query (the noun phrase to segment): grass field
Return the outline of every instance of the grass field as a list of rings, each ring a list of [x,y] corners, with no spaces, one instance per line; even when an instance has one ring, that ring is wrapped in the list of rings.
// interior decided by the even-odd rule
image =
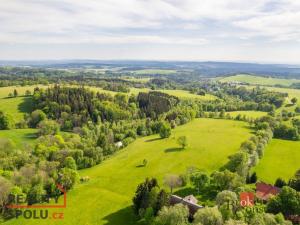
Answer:
[[[284,93],[288,93],[289,97],[291,98],[295,97],[299,99],[300,101],[300,89],[285,88],[269,87],[264,87],[268,90],[278,92]]]
[[[28,144],[33,144],[37,136],[36,135],[36,129],[14,129],[12,130],[0,130],[0,138],[5,138],[10,139],[17,145],[15,146],[21,149],[25,147],[27,143]]]
[[[213,100],[217,99],[217,97],[213,95],[207,94],[204,96],[188,93],[190,92],[183,90],[157,90],[166,93],[170,95],[177,96],[175,97],[186,99],[191,98],[195,99],[208,100]]]
[[[1,87],[0,90],[0,111],[2,111],[8,114],[11,118],[14,123],[16,123],[23,119],[24,113],[30,113],[32,110],[32,104],[31,97],[24,97],[26,90],[33,92],[34,88],[36,87],[45,88],[49,86],[39,85],[31,85],[33,86],[29,86],[19,87],[21,86]],[[18,93],[19,97],[13,98],[8,98],[8,93],[13,93],[14,89],[16,89]]]
[[[166,90],[160,89],[162,90],[154,90],[166,93],[170,95],[172,95],[182,99],[194,99],[209,100],[213,100],[217,99],[217,97],[213,95],[207,94],[204,96],[188,93],[190,92],[183,90]],[[107,90],[103,90],[102,88],[96,87],[87,87],[87,88],[96,92],[99,92],[108,93],[112,95],[114,95],[118,93],[118,92],[109,91]],[[131,88],[129,94],[139,95],[137,94],[140,92],[148,92],[151,90],[147,88]]]
[[[235,117],[240,114],[240,115],[244,116],[244,115],[248,118],[255,118],[253,119],[257,118],[267,115],[267,113],[266,112],[256,111],[234,111],[232,112],[226,112],[228,113],[233,117]]]
[[[4,98],[9,96],[8,95],[9,93],[13,93],[13,92],[15,88],[18,92],[19,96],[21,96],[25,94],[26,90],[28,90],[32,92],[33,92],[34,88],[37,87],[42,88],[46,88],[49,86],[43,85],[33,85],[29,86],[17,86],[1,87],[0,90],[0,98]]]
[[[57,224],[72,225],[76,224],[85,225],[123,225],[121,224],[132,225],[137,224],[132,213],[131,204],[131,200],[137,185],[147,177],[154,177],[158,178],[161,186],[163,177],[167,174],[176,173],[184,173],[188,167],[194,166],[210,172],[217,169],[227,162],[227,157],[237,151],[241,142],[250,137],[250,133],[245,123],[236,121],[226,120],[202,119],[197,119],[190,123],[175,129],[169,139],[160,139],[155,135],[138,139],[132,144],[98,166],[80,171],[81,176],[90,176],[90,181],[86,183],[77,185],[74,190],[70,191],[67,196],[67,208],[63,209],[49,210],[52,212],[65,212],[64,220],[60,221],[56,220],[29,220],[21,219],[8,221],[4,224],[11,224],[15,225],[24,224],[48,224]],[[189,146],[186,150],[181,150],[176,142],[176,138],[182,135],[187,135]],[[146,167],[141,167],[142,159],[147,159],[148,163]]]
[[[270,86],[279,85],[287,86],[287,87],[294,83],[300,83],[300,80],[296,79],[281,79],[270,77],[254,76],[252,75],[240,74],[238,75],[237,75],[226,77],[219,79],[218,80],[222,82],[243,82],[254,85],[266,85]]]
[[[257,173],[259,179],[273,184],[278,177],[284,178],[287,182],[291,178],[300,167],[300,150],[299,152],[300,146],[300,141],[291,141],[285,140],[273,139],[270,144],[266,148],[264,156],[256,167],[255,170]]]
[[[295,108],[300,105],[300,89],[284,88],[273,87],[269,87],[265,86],[264,88],[270,91],[272,91],[282,93],[287,93],[288,95],[288,96],[284,105],[278,109],[277,110],[278,112],[284,109],[288,111],[290,111],[294,112]],[[295,97],[299,100],[298,101],[296,105],[292,105],[290,100],[294,97]],[[257,86],[249,85],[242,85],[245,87],[249,89],[252,89],[256,87]]]

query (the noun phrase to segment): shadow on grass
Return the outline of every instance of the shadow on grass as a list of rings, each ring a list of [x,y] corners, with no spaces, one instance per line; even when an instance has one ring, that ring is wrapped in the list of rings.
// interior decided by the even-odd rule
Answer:
[[[146,166],[142,164],[141,164],[139,165],[137,165],[136,168],[141,168]]]
[[[157,138],[155,138],[144,141],[146,142],[151,142],[163,139],[159,137]]]
[[[103,224],[108,225],[119,225],[123,224],[130,225],[138,225],[138,224],[142,225],[142,223],[140,223],[139,224],[138,219],[134,214],[132,206],[127,206],[129,207],[124,208],[109,215],[105,217],[104,216],[105,223]]]
[[[179,147],[175,147],[171,148],[165,149],[165,153],[178,152],[183,150],[183,148]]]
[[[289,103],[291,104],[286,104],[285,107],[291,107],[295,105],[293,104]]]
[[[34,139],[38,138],[38,134],[36,133],[27,133],[23,135],[25,136],[24,137],[27,139]]]
[[[30,113],[33,109],[33,102],[32,97],[24,97],[23,100],[23,102],[18,105],[18,110],[23,113]]]

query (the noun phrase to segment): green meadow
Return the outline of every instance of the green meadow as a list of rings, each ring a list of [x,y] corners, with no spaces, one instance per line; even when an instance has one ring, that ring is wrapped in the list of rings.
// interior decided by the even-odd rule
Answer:
[[[32,129],[28,128],[29,129],[22,129],[4,130],[0,130],[0,139],[10,139],[19,149],[23,149],[27,144],[31,144],[35,142],[37,136],[36,133],[36,129]]]
[[[177,96],[175,97],[186,99],[192,99],[209,100],[213,100],[217,99],[217,97],[213,95],[207,94],[205,96],[193,94],[187,91],[183,90],[157,90],[166,93],[170,95]]]
[[[273,139],[268,145],[265,150],[265,154],[256,167],[255,170],[257,173],[259,180],[261,180],[270,183],[274,183],[277,178],[280,177],[288,181],[295,173],[299,168],[300,156],[300,141],[293,141],[285,140]]]
[[[2,111],[10,116],[12,121],[16,123],[23,119],[24,113],[30,113],[32,110],[32,102],[31,97],[24,97],[26,90],[33,92],[34,88],[37,87],[43,88],[47,88],[49,86],[39,85],[34,85],[30,86],[19,86],[1,87],[0,90],[0,111]],[[13,98],[9,98],[8,95],[9,93],[13,93],[14,89],[16,89],[18,93],[18,97]]]
[[[237,121],[216,119],[197,119],[187,124],[174,129],[170,138],[166,139],[161,139],[156,135],[140,138],[130,145],[99,165],[89,169],[81,170],[80,176],[90,176],[90,181],[78,185],[67,194],[67,209],[50,210],[50,212],[64,212],[64,219],[60,221],[56,220],[36,220],[14,219],[6,222],[5,224],[17,225],[22,224],[57,224],[72,225],[76,224],[89,225],[120,225],[124,224],[129,225],[134,225],[138,224],[132,212],[131,205],[131,201],[137,185],[147,177],[157,177],[161,187],[164,187],[162,180],[166,174],[184,174],[188,168],[193,166],[211,172],[218,169],[227,162],[228,156],[238,151],[240,144],[251,135],[246,123]],[[183,151],[176,142],[176,138],[182,135],[187,135],[189,146]],[[145,167],[140,166],[145,158],[149,162]]]
[[[209,94],[207,94],[204,96],[193,94],[188,91],[184,90],[173,90],[172,90],[159,89],[154,91],[158,91],[172,95],[182,99],[192,99],[209,100],[213,100],[217,99],[217,97],[213,95]],[[108,93],[109,94],[114,95],[118,93],[119,92],[115,92],[107,90],[103,90],[102,88],[96,87],[87,87],[87,88],[96,92]],[[130,94],[138,95],[139,92],[147,92],[151,91],[150,89],[146,88],[131,88],[129,94]]]
[[[247,83],[251,85],[262,85],[271,86],[278,85],[287,86],[287,87],[294,83],[300,83],[300,80],[296,79],[282,79],[270,77],[266,77],[258,76],[243,74],[233,75],[235,76],[224,77],[216,80],[218,80],[222,82],[240,82]]]
[[[226,112],[229,113],[232,117],[236,117],[238,115],[246,116],[247,118],[251,118],[255,119],[266,115],[268,114],[266,112],[258,111],[235,111],[231,112]]]

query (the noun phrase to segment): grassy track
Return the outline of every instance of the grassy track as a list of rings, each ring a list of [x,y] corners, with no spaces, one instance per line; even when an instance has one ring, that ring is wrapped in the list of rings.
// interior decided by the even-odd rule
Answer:
[[[75,189],[68,193],[67,202],[67,208],[63,210],[51,210],[51,212],[58,212],[63,211],[65,215],[64,221],[48,220],[29,220],[21,219],[8,221],[4,224],[11,224],[16,225],[23,224],[27,225],[36,224],[42,225],[57,224],[72,225],[76,224],[83,225],[137,225],[130,206],[132,197],[135,191],[137,184],[141,182],[147,177],[157,177],[162,187],[162,178],[167,174],[174,173],[184,173],[188,167],[195,166],[206,170],[210,172],[217,169],[227,162],[227,157],[237,151],[241,142],[250,137],[250,133],[245,123],[228,120],[202,119],[197,119],[190,123],[179,127],[174,130],[172,136],[168,139],[160,139],[155,135],[138,139],[132,144],[101,164],[95,167],[80,171],[81,176],[90,176],[90,181],[84,184],[78,184]],[[176,142],[176,138],[181,135],[186,135],[190,146],[186,149],[181,151]],[[147,158],[148,162],[147,167],[139,167],[143,160]]]
[[[265,151],[265,155],[256,167],[255,170],[257,173],[259,179],[269,183],[273,183],[279,177],[283,178],[288,181],[295,173],[300,167],[299,165],[300,159],[300,141],[291,141],[285,140],[273,139],[267,147]]]
[[[253,85],[270,85],[268,86],[280,85],[287,86],[287,87],[294,83],[300,83],[300,80],[296,79],[281,79],[269,77],[256,76],[243,74],[240,74],[238,75],[226,77],[219,79],[219,81],[224,82],[242,82],[247,83]]]

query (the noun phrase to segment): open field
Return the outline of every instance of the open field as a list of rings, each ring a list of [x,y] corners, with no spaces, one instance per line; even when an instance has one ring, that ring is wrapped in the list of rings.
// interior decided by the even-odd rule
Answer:
[[[219,79],[218,80],[222,82],[241,82],[248,83],[251,85],[265,85],[272,86],[276,85],[289,86],[294,83],[300,83],[300,80],[296,79],[283,79],[268,77],[257,76],[242,74],[238,74],[240,75],[237,75],[226,77]]]
[[[0,111],[2,111],[9,115],[9,116],[14,123],[16,123],[23,119],[24,115],[24,113],[30,113],[32,110],[32,98],[30,97],[18,97],[14,98],[4,98],[0,99]]]
[[[44,85],[32,85],[30,86],[14,86],[4,87],[0,87],[0,98],[4,98],[9,96],[8,95],[9,93],[13,93],[14,89],[16,89],[18,93],[19,96],[23,96],[25,94],[26,90],[28,90],[32,92],[33,92],[34,88],[38,87],[41,88],[46,88],[50,86]]]
[[[227,162],[227,157],[237,151],[241,142],[250,137],[250,133],[246,123],[242,122],[227,120],[203,119],[197,119],[190,123],[176,128],[169,139],[159,139],[157,135],[140,138],[130,145],[99,165],[92,168],[80,171],[81,176],[90,176],[90,181],[86,183],[76,185],[75,189],[70,191],[67,196],[67,209],[62,209],[50,210],[50,212],[59,212],[63,211],[65,214],[63,220],[29,220],[21,219],[8,221],[4,224],[12,224],[16,225],[23,224],[62,224],[67,225],[82,224],[99,225],[103,224],[110,225],[119,225],[123,224],[130,225],[138,224],[133,217],[131,206],[131,201],[137,185],[147,177],[154,177],[158,178],[161,186],[163,187],[162,180],[166,174],[177,173],[185,173],[187,168],[193,166],[212,172]],[[188,139],[189,145],[186,150],[179,149],[175,138],[185,134]],[[144,158],[149,162],[146,167],[140,166]]]
[[[187,98],[194,99],[209,100],[213,100],[217,99],[217,97],[209,94],[207,94],[204,96],[188,93],[190,92],[183,90],[169,90],[159,89],[154,91],[158,91],[166,93],[170,95],[176,96],[176,97],[184,99],[189,99]],[[87,88],[96,92],[99,92],[108,93],[112,95],[114,95],[118,93],[118,92],[109,91],[107,90],[103,90],[102,88],[96,87],[87,87]],[[147,88],[131,88],[129,94],[139,95],[137,94],[140,92],[148,92],[151,90]]]
[[[273,139],[266,148],[264,157],[260,161],[258,165],[256,166],[255,170],[257,173],[259,179],[273,184],[278,177],[284,178],[287,181],[292,177],[299,168],[300,156],[300,142],[298,141],[281,140],[277,139]]]
[[[17,145],[15,146],[22,149],[24,146],[24,144],[29,144],[34,143],[35,140],[37,136],[36,135],[36,129],[15,129],[11,130],[0,130],[0,138],[5,138],[10,139]]]
[[[34,88],[37,87],[43,88],[47,88],[49,86],[41,85],[33,85],[31,86],[25,86],[23,87],[19,86],[1,87],[0,90],[0,111],[2,111],[8,114],[11,118],[14,123],[16,123],[23,119],[24,113],[28,113],[32,111],[32,104],[31,97],[24,97],[26,90],[33,92]],[[13,98],[9,98],[7,97],[9,93],[13,93],[14,89],[16,89],[18,93],[19,97]]]
[[[248,118],[253,118],[253,119],[261,117],[267,115],[267,113],[266,112],[256,111],[235,111],[231,112],[225,112],[228,113],[233,117],[235,117],[240,114],[240,115],[244,116],[244,115]]]
[[[173,95],[179,98],[183,98],[184,100],[184,98],[188,99],[189,98],[205,100],[213,100],[217,99],[217,97],[209,94],[207,94],[204,96],[188,93],[190,92],[183,90],[157,90],[165,93],[166,93],[170,95]]]
[[[291,98],[295,97],[299,99],[300,99],[300,89],[285,88],[269,87],[264,87],[268,90],[278,92],[284,93],[288,93],[290,99]]]

